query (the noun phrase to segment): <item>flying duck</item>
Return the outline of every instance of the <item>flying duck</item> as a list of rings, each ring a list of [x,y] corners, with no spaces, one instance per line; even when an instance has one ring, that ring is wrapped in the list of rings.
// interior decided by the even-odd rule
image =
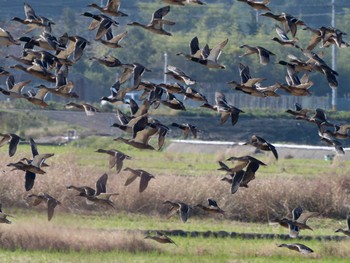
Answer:
[[[61,202],[56,199],[48,194],[46,193],[42,193],[38,194],[31,194],[27,197],[34,200],[33,201],[32,205],[35,206],[36,206],[43,202],[46,202],[47,206],[48,217],[48,221],[50,221],[52,218],[54,214],[54,210],[57,205],[61,205]]]
[[[128,167],[124,169],[124,171],[128,171],[130,174],[124,185],[126,186],[130,184],[138,177],[140,177],[139,191],[140,193],[144,191],[147,187],[151,179],[155,178],[153,175],[141,169],[133,169]]]
[[[163,25],[175,25],[175,22],[168,20],[162,18],[168,14],[170,10],[170,6],[166,6],[159,9],[153,13],[151,21],[147,24],[145,25],[138,22],[132,22],[127,24],[130,26],[137,26],[145,29],[153,33],[163,35],[171,36],[172,34],[164,30]]]

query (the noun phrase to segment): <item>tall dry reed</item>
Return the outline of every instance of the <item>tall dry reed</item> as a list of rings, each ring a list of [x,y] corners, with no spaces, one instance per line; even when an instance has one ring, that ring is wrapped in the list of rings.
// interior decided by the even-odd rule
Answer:
[[[255,179],[249,184],[249,188],[240,188],[236,194],[230,194],[230,184],[220,181],[221,175],[216,172],[210,176],[179,176],[168,174],[155,174],[155,179],[151,180],[147,189],[142,193],[138,192],[139,177],[130,186],[123,186],[129,173],[123,172],[116,174],[115,170],[108,170],[102,171],[93,167],[77,165],[74,155],[57,156],[56,159],[48,160],[50,167],[45,168],[47,174],[37,176],[34,188],[29,192],[24,191],[24,171],[10,171],[6,165],[11,159],[2,153],[0,163],[5,171],[0,174],[0,202],[4,203],[4,207],[8,206],[29,207],[26,198],[30,193],[46,192],[58,199],[63,203],[62,209],[76,212],[89,213],[89,211],[107,211],[107,213],[116,213],[120,211],[158,215],[165,215],[169,207],[162,204],[165,200],[179,200],[194,206],[198,204],[205,204],[207,198],[214,198],[226,213],[226,217],[237,220],[252,221],[265,221],[270,217],[283,216],[288,214],[295,207],[301,205],[305,210],[321,212],[322,216],[344,218],[348,210],[350,177],[345,174],[339,175],[332,174],[308,178],[280,175],[260,177],[258,171]],[[86,204],[85,199],[78,196],[76,191],[69,191],[65,188],[70,185],[95,187],[95,182],[103,172],[108,172],[109,176],[107,187],[107,192],[116,192],[120,194],[112,198],[116,206],[116,210]]]

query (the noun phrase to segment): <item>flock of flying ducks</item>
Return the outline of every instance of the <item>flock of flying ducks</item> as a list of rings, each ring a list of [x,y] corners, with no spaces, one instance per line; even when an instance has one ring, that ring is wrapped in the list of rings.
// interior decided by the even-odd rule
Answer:
[[[156,119],[150,117],[148,111],[152,106],[156,109],[161,105],[176,110],[186,110],[184,103],[174,95],[183,95],[185,99],[189,99],[200,102],[202,107],[220,113],[220,124],[224,124],[229,118],[232,125],[236,124],[242,111],[228,102],[222,92],[215,92],[215,104],[211,106],[206,97],[192,87],[196,82],[178,67],[168,64],[166,74],[178,82],[172,84],[166,83],[156,84],[143,79],[143,74],[151,70],[138,63],[124,63],[112,56],[89,58],[107,67],[118,67],[124,71],[111,88],[111,95],[102,97],[101,100],[115,105],[126,104],[130,106],[131,116],[117,108],[118,122],[111,125],[131,135],[130,139],[120,137],[113,140],[123,142],[139,149],[155,149],[149,142],[152,136],[158,138],[158,151],[163,147],[169,127]],[[38,16],[29,4],[24,3],[25,19],[16,17],[11,20],[24,24],[28,29],[27,33],[38,29],[43,31],[39,37],[25,36],[15,39],[9,32],[0,27],[0,46],[23,45],[22,56],[6,56],[20,63],[10,67],[10,69],[21,70],[51,84],[51,88],[42,83],[27,92],[22,92],[31,80],[16,82],[14,77],[5,67],[0,67],[0,76],[6,76],[7,89],[0,89],[1,93],[13,99],[24,99],[36,105],[44,108],[48,106],[45,98],[48,93],[70,99],[76,99],[80,96],[73,91],[74,83],[68,79],[69,68],[79,61],[84,54],[84,50],[91,42],[79,35],[71,36],[66,33],[57,38],[51,31],[55,23],[46,17]],[[240,83],[233,80],[228,83],[233,89],[252,96],[266,97],[271,96],[276,97],[281,96],[276,92],[279,88],[294,96],[305,96],[310,94],[309,88],[314,84],[309,80],[308,73],[315,71],[323,74],[331,88],[336,88],[338,73],[330,68],[322,58],[322,54],[317,54],[312,50],[319,44],[323,47],[335,46],[341,48],[349,46],[343,39],[344,32],[332,27],[323,27],[316,29],[308,26],[302,21],[287,13],[273,14],[268,6],[269,1],[237,0],[247,4],[257,10],[268,11],[260,15],[277,21],[280,25],[276,25],[277,37],[271,39],[284,46],[300,51],[307,59],[301,59],[293,55],[289,55],[289,61],[281,60],[277,63],[285,66],[287,71],[286,83],[278,83],[264,88],[261,83],[265,78],[251,78],[249,67],[240,63],[239,70],[241,79]],[[119,23],[113,17],[124,19],[129,15],[120,10],[120,0],[109,0],[106,6],[101,7],[94,3],[87,6],[96,9],[99,13],[85,12],[81,14],[91,20],[88,30],[95,31],[94,41],[111,49],[122,48],[120,42],[128,35],[127,31],[116,34]],[[306,121],[317,125],[320,138],[330,145],[334,146],[338,153],[345,154],[339,139],[349,139],[348,132],[350,125],[337,125],[328,121],[325,112],[321,109],[312,110],[304,109],[298,103],[295,110],[286,110],[297,119]],[[220,179],[230,184],[230,190],[233,195],[241,187],[248,188],[248,183],[253,180],[258,169],[266,164],[252,156],[228,157],[234,166],[230,167],[223,162],[219,162],[221,172],[225,170],[227,177]],[[198,38],[194,37],[190,42],[190,53],[177,53],[187,60],[211,69],[226,69],[218,60],[228,42],[227,38],[212,48],[207,44],[200,48]],[[15,170],[25,171],[25,190],[30,191],[33,187],[37,174],[45,174],[43,167],[47,167],[46,160],[54,155],[53,153],[39,154],[35,141],[30,139],[32,159],[23,158],[19,161],[7,164]],[[188,4],[206,5],[198,0],[162,0],[169,5],[154,11],[150,23],[128,22],[128,26],[139,27],[152,33],[167,36],[173,35],[164,29],[165,25],[171,27],[175,22],[164,18],[170,11],[170,5],[184,6]],[[119,193],[109,193],[106,188],[108,175],[104,174],[97,179],[95,187],[69,185],[67,189],[76,191],[78,196],[85,198],[87,203],[100,204],[115,208],[111,197]],[[305,222],[319,213],[304,212],[300,206],[292,210],[292,218],[286,217],[273,221],[289,229],[291,238],[297,237],[301,229],[311,229]],[[139,178],[139,192],[145,191],[153,175],[144,170],[127,167],[123,169],[129,176],[124,185],[129,185]],[[240,47],[246,51],[240,57],[256,54],[261,65],[268,65],[275,54],[261,46],[252,46],[245,44]],[[164,205],[170,206],[168,217],[178,213],[183,222],[187,221],[193,207],[181,201],[165,200]],[[117,173],[122,172],[123,161],[132,158],[117,150],[99,149],[95,152],[108,154],[110,170],[115,167]],[[49,221],[52,219],[55,207],[61,204],[58,200],[46,193],[28,195],[34,206],[46,201]],[[254,134],[247,143],[263,151],[270,151],[278,160],[278,154],[274,145]],[[0,147],[9,142],[9,155],[14,157],[18,143],[24,139],[13,133],[1,134]],[[85,111],[88,116],[100,111],[97,107],[87,103],[68,102],[66,107]],[[307,47],[303,48],[298,45],[297,30],[302,26],[313,34]],[[188,123],[172,123],[171,126],[182,129],[185,139],[191,134],[195,139],[200,130]],[[194,206],[208,213],[223,214],[224,212],[213,199],[208,199],[208,206],[200,204]],[[278,245],[307,254],[313,252],[309,247],[298,243]],[[143,91],[140,99],[144,102],[140,106],[132,98],[128,103],[125,99],[126,92]],[[161,243],[175,243],[169,238],[161,233],[145,236]],[[0,222],[9,224],[8,215],[2,212],[0,206]],[[336,230],[350,236],[350,219],[348,215],[348,229]],[[297,75],[301,72],[306,72],[301,78]],[[127,88],[125,83],[132,83]]]

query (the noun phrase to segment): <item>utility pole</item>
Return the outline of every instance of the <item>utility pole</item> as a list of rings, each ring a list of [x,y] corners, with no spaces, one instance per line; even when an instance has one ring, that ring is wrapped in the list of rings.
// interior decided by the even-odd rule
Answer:
[[[167,52],[164,52],[164,73],[163,82],[166,83],[167,83],[167,74],[164,74],[167,72],[168,58]]]
[[[332,100],[331,105],[332,103],[332,110],[335,111],[337,110],[337,88],[335,87],[336,88],[332,88]],[[336,68],[336,46],[334,45],[332,45],[332,68],[335,72]],[[331,4],[332,6],[332,19],[331,24],[335,29],[335,0],[332,0]]]

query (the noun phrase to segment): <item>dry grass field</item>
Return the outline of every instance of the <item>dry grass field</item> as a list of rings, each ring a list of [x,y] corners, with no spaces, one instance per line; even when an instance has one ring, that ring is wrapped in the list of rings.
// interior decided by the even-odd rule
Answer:
[[[268,153],[255,156],[269,165],[259,169],[255,180],[250,183],[249,188],[240,188],[234,196],[230,192],[230,185],[220,180],[226,173],[217,170],[218,166],[217,161],[230,157],[222,154],[182,154],[178,153],[139,151],[111,141],[111,139],[91,138],[63,146],[39,146],[39,153],[56,153],[46,162],[51,166],[44,168],[47,173],[37,176],[33,189],[27,193],[24,189],[24,171],[11,171],[7,164],[31,155],[29,145],[20,145],[14,158],[8,157],[7,147],[0,148],[0,198],[4,212],[14,215],[11,225],[0,225],[1,261],[22,262],[24,250],[27,257],[26,262],[33,262],[40,254],[41,262],[90,262],[102,259],[108,262],[293,262],[309,262],[308,260],[327,262],[336,260],[346,262],[346,258],[350,256],[349,241],[286,240],[234,239],[173,237],[178,246],[161,245],[151,240],[145,240],[143,232],[134,230],[170,230],[181,229],[185,231],[221,231],[244,233],[287,234],[288,230],[281,227],[267,225],[270,218],[289,216],[292,209],[300,204],[305,210],[320,212],[320,217],[310,219],[309,224],[315,231],[302,231],[301,236],[312,236],[339,235],[333,231],[338,228],[346,228],[346,216],[348,212],[350,180],[349,174],[350,166],[348,162],[336,160],[332,163],[320,160],[282,159],[276,162]],[[124,170],[118,175],[115,170],[108,170],[108,155],[93,152],[99,148],[118,149],[134,158],[124,162],[124,167],[142,168],[155,176],[143,193],[138,193],[138,180],[128,186],[123,186],[128,175]],[[96,181],[104,172],[108,173],[107,191],[120,193],[112,198],[117,209],[89,205],[75,192],[66,190],[67,185],[85,185],[93,187]],[[63,203],[56,208],[54,218],[48,223],[44,204],[33,208],[27,198],[30,193],[47,192]],[[177,216],[166,220],[167,206],[163,205],[164,200],[180,200],[191,205],[193,209],[187,223],[183,224]],[[224,216],[209,216],[195,207],[196,203],[206,205],[206,198],[214,198],[225,212]],[[316,251],[309,256],[302,256],[292,251],[279,247],[275,244],[297,242],[308,244]],[[68,253],[71,257],[63,256],[62,252]]]

